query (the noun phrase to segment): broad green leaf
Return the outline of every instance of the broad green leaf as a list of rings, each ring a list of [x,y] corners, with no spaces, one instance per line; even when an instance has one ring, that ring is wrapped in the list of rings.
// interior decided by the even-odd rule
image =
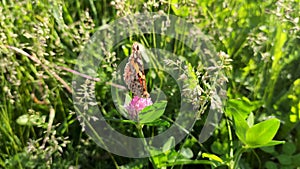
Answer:
[[[280,144],[284,144],[285,142],[286,141],[281,141],[273,140],[271,141],[266,144],[253,146],[249,146],[249,148],[259,148],[271,146],[279,145]]]
[[[258,108],[262,105],[262,102],[260,101],[251,101],[247,98],[245,97],[240,98],[242,99],[232,99],[228,100],[227,104],[227,108],[228,110],[227,115],[230,116],[234,114],[232,113],[239,112],[241,114],[244,119],[246,119],[246,118],[249,114],[250,113]]]
[[[252,146],[264,145],[270,142],[278,131],[280,125],[280,121],[278,119],[274,118],[273,119],[269,119],[265,121],[259,123],[248,129],[247,133],[246,134],[246,144],[251,147]]]
[[[281,164],[285,165],[289,165],[292,164],[291,156],[284,154],[280,154],[282,155],[277,156],[277,158],[280,163]]]
[[[139,114],[139,122],[142,124],[148,123],[152,122],[157,119],[161,116],[162,116],[165,110],[167,103],[167,101],[161,101],[156,103],[155,103],[152,105],[145,107]]]
[[[237,112],[233,114],[234,121],[236,134],[241,141],[245,144],[246,144],[246,135],[247,131],[249,128],[249,127],[246,121],[239,112]]]
[[[291,143],[292,142],[288,142],[283,145],[282,150],[285,154],[291,155],[295,153],[296,149],[296,148],[295,144]]]
[[[219,157],[213,154],[206,153],[202,153],[202,157],[205,158],[209,158],[209,159],[223,163],[223,160]]]
[[[172,135],[163,146],[163,152],[166,152],[171,149],[175,146],[175,139]]]
[[[262,147],[260,148],[261,150],[270,154],[276,153],[275,148],[274,146],[269,146],[265,147]]]
[[[267,161],[265,164],[265,168],[268,169],[277,169],[277,167],[276,163],[275,163],[271,161]]]

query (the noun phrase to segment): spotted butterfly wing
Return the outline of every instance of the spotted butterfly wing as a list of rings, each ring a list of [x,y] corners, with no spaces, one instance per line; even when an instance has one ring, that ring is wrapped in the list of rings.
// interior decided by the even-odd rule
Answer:
[[[147,91],[146,80],[144,71],[144,67],[141,53],[139,49],[138,43],[135,42],[132,47],[132,53],[128,60],[128,62],[125,67],[124,72],[124,80],[128,88],[133,94],[133,95],[141,97],[149,97],[149,93]]]

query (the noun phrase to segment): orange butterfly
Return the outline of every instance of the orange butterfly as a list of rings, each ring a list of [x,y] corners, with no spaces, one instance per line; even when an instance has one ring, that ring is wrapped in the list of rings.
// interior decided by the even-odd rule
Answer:
[[[135,42],[132,47],[132,53],[130,57],[129,58],[128,62],[125,67],[124,72],[124,80],[129,89],[135,96],[144,97],[148,98],[150,96],[148,92],[147,91],[146,80],[144,71],[144,67],[141,53],[137,42]]]

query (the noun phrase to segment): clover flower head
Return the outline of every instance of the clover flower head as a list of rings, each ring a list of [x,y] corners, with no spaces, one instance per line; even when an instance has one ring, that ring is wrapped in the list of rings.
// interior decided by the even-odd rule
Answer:
[[[135,96],[134,97],[129,104],[130,105],[125,105],[125,109],[127,110],[128,114],[129,115],[131,119],[137,119],[139,112],[145,108],[146,107],[153,104],[150,97],[148,98],[146,98]]]

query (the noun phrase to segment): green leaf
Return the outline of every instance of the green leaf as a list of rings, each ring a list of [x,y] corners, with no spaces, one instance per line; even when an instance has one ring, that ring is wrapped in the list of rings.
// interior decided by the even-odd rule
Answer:
[[[244,119],[246,119],[246,118],[249,114],[250,113],[260,107],[261,107],[262,103],[261,101],[251,101],[247,98],[245,97],[240,98],[242,99],[232,99],[228,100],[227,105],[227,115],[230,116],[234,114],[232,113],[239,112],[241,114]]]
[[[280,121],[278,119],[274,118],[273,119],[269,119],[265,121],[259,123],[248,129],[247,133],[246,134],[246,144],[251,147],[252,146],[264,145],[270,142],[278,131],[280,125]]]
[[[152,122],[157,119],[161,116],[162,116],[165,110],[167,103],[167,101],[161,101],[159,102],[153,104],[153,105],[145,107],[139,114],[139,122],[142,124],[148,123]]]
[[[188,16],[189,12],[189,7],[187,6],[181,5],[179,4],[179,0],[172,0],[171,3],[171,7],[174,13],[178,16],[183,16],[181,17]]]
[[[163,146],[163,152],[166,152],[171,149],[175,146],[175,139],[172,135]]]
[[[268,169],[277,169],[277,167],[276,163],[275,163],[271,161],[267,161],[265,164],[265,168]]]
[[[239,112],[237,112],[233,114],[235,127],[236,134],[241,141],[245,144],[246,144],[246,133],[249,128],[249,127],[246,121]]]
[[[250,149],[251,148],[259,148],[264,147],[273,146],[281,144],[284,144],[285,142],[286,141],[281,141],[273,140],[271,141],[266,144],[261,145],[251,146],[248,145]]]
[[[189,148],[182,148],[180,152],[180,154],[186,158],[188,158],[189,159],[193,157],[193,151]]]
[[[275,154],[276,153],[275,148],[274,146],[268,146],[266,147],[262,147],[260,148],[261,150],[270,154]]]
[[[291,156],[284,154],[277,156],[278,161],[279,159],[280,164],[287,165],[293,164],[292,163],[291,158]]]
[[[29,123],[29,115],[27,114],[23,115],[22,115],[18,117],[16,121],[18,123],[16,124],[23,125],[28,125]]]
[[[248,127],[252,127],[254,124],[254,114],[251,112],[248,117],[247,120],[247,124],[250,126]]]
[[[296,149],[296,148],[295,144],[288,142],[284,144],[282,149],[285,154],[291,155],[295,153]]]

